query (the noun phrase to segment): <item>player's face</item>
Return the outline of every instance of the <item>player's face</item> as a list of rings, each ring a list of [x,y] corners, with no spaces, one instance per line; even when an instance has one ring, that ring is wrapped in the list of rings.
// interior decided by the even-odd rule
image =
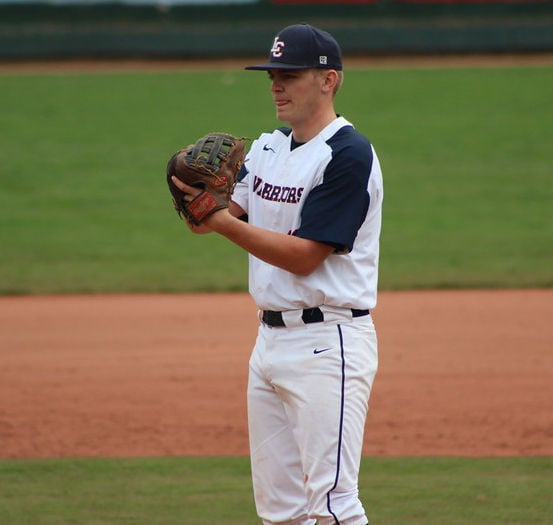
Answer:
[[[293,127],[304,123],[310,120],[319,113],[324,100],[321,94],[321,78],[313,69],[293,70],[285,70],[273,69],[268,72],[271,83],[271,91],[276,110],[277,118],[282,121],[290,123]]]

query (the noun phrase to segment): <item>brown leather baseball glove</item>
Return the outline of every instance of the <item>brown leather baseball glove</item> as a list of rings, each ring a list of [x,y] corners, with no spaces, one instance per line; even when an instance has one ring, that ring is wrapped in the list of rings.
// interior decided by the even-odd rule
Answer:
[[[220,209],[227,208],[236,180],[237,175],[244,163],[245,143],[243,138],[238,138],[226,133],[214,132],[199,139],[193,144],[176,152],[169,160],[166,173],[168,186],[172,195],[174,207],[181,218],[186,220],[195,225],[199,225],[207,217]],[[170,180],[173,175],[188,185],[196,187],[202,190],[198,195],[188,202],[184,200],[185,194]]]

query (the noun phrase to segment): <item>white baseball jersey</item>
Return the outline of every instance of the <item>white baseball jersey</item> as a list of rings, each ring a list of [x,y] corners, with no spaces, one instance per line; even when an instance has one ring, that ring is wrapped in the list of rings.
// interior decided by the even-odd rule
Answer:
[[[274,266],[250,255],[249,274],[250,292],[260,310],[293,310],[324,305],[341,308],[371,309],[376,303],[381,215],[383,192],[381,168],[375,151],[370,142],[342,117],[338,117],[306,144],[295,144],[289,127],[263,134],[252,144],[232,198],[248,215],[248,223],[262,228],[330,244],[336,249],[314,272],[307,276],[299,276]]]

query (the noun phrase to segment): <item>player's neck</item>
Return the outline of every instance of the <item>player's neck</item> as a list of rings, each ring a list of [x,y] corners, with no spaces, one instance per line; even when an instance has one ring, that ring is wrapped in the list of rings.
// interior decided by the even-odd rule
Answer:
[[[333,121],[337,118],[334,108],[325,111],[320,114],[314,114],[309,120],[295,123],[291,123],[293,137],[296,142],[305,143],[307,142],[316,136]]]

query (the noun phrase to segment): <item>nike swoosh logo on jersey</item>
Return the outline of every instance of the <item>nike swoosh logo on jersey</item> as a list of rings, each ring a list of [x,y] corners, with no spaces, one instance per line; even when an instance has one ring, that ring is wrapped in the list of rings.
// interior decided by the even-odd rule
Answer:
[[[313,354],[319,354],[327,351],[333,349],[330,347],[326,347],[328,348],[317,349],[316,347],[313,351]]]
[[[263,147],[263,151],[273,151],[271,152],[276,153],[274,149],[266,144]]]

